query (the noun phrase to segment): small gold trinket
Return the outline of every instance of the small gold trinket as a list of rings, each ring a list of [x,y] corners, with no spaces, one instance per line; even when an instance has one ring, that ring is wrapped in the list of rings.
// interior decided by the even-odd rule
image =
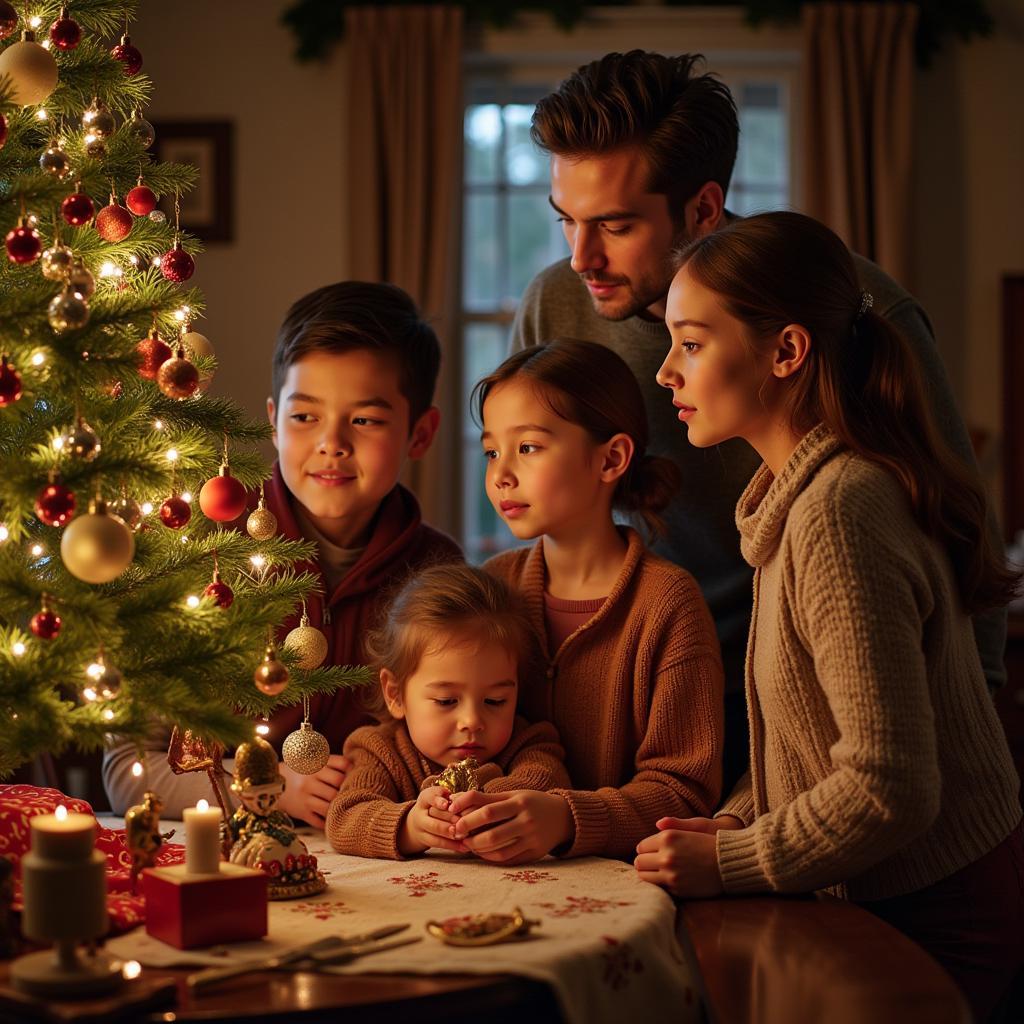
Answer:
[[[437,777],[435,785],[445,789],[452,793],[473,791],[479,789],[478,773],[479,765],[475,758],[469,757],[462,761],[450,763]]]
[[[517,906],[511,914],[495,913],[452,917],[439,922],[428,921],[425,928],[432,936],[449,945],[463,947],[487,946],[509,941],[516,941],[529,937],[532,928],[540,926],[540,921],[527,919]]]

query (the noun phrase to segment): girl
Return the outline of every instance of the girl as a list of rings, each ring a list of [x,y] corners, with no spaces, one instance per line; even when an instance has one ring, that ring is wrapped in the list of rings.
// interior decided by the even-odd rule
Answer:
[[[1009,601],[1017,580],[989,544],[981,482],[936,439],[915,363],[901,335],[872,311],[845,246],[829,229],[797,213],[774,213],[738,221],[687,248],[667,301],[672,347],[658,375],[697,447],[744,437],[764,459],[736,508],[743,555],[755,569],[755,601],[747,660],[747,696],[752,727],[751,770],[715,818],[659,821],[661,832],[638,845],[639,875],[685,896],[822,889],[861,903],[920,942],[961,983],[979,1019],[984,1020],[1024,958],[1024,841],[1016,775],[983,675],[968,615]]]
[[[637,513],[653,528],[674,487],[676,470],[669,461],[646,455],[647,419],[639,386],[625,363],[611,350],[590,342],[562,341],[516,353],[476,386],[474,397],[482,427],[488,497],[517,538],[538,540],[534,546],[506,552],[490,560],[484,567],[523,594],[543,659],[523,680],[523,710],[530,720],[552,720],[563,739],[569,773],[577,788],[502,795],[456,794],[450,809],[459,817],[450,834],[485,859],[507,863],[534,859],[554,850],[569,856],[596,855],[631,857],[636,844],[662,814],[698,814],[715,804],[720,787],[723,684],[720,654],[710,614],[692,576],[647,551],[637,531],[615,526],[612,508]]]
[[[449,837],[448,791],[436,785],[436,774],[450,763],[473,757],[479,762],[478,781],[485,793],[569,785],[555,728],[547,723],[529,724],[515,715],[520,653],[529,649],[529,626],[521,607],[505,586],[479,569],[454,563],[428,568],[407,582],[395,596],[380,627],[367,636],[367,650],[380,669],[382,703],[392,719],[384,725],[362,727],[351,733],[343,748],[352,765],[327,814],[325,834],[338,852],[370,857],[403,858],[435,847],[464,852],[466,848]]]

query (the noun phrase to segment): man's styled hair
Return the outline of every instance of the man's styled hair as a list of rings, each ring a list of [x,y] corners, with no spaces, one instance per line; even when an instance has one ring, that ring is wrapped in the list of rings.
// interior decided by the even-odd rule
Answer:
[[[557,156],[585,158],[605,154],[627,146],[639,146],[651,168],[650,192],[667,196],[671,215],[676,222],[682,221],[684,204],[708,181],[715,181],[727,192],[737,152],[739,129],[736,107],[729,89],[711,73],[694,73],[705,60],[699,53],[672,57],[636,49],[625,54],[611,53],[578,69],[536,105],[530,134],[538,147]]]
[[[399,387],[410,406],[410,428],[432,404],[441,358],[439,341],[432,327],[422,319],[415,304],[404,290],[392,284],[347,281],[324,286],[300,298],[289,309],[279,331],[273,359],[272,396],[276,407],[288,368],[304,356],[314,352],[341,354],[356,350],[376,351],[395,360],[399,374]]]

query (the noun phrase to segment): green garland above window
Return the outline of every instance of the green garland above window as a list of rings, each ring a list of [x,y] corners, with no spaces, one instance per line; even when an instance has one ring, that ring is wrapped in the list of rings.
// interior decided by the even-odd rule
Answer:
[[[953,35],[965,41],[992,33],[993,21],[984,0],[919,0],[920,14],[915,43],[918,65],[926,67],[947,36]],[[344,34],[345,7],[357,5],[357,0],[297,0],[282,13],[282,22],[292,29],[297,39],[296,58],[302,62],[324,59]],[[470,22],[501,28],[513,24],[518,14],[529,12],[548,13],[556,25],[567,31],[573,28],[594,5],[575,0],[444,0],[452,5],[463,7]],[[750,23],[755,26],[765,22],[796,23],[803,3],[816,0],[746,0],[744,4],[726,3],[721,0],[665,0],[664,6],[742,6]],[[390,6],[406,6],[423,0],[390,0]],[[632,6],[621,0],[607,0],[599,6]]]

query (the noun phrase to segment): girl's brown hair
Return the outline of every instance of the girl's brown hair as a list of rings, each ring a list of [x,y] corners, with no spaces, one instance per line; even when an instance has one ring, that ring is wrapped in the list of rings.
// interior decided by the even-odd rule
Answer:
[[[536,385],[539,397],[558,416],[581,427],[600,445],[619,432],[628,435],[634,441],[635,451],[627,471],[620,477],[613,495],[613,508],[638,514],[653,535],[663,532],[664,525],[659,513],[667,506],[680,484],[681,476],[677,466],[667,458],[648,455],[646,451],[649,439],[648,417],[640,387],[628,365],[611,349],[593,342],[560,338],[546,345],[527,348],[512,355],[474,387],[472,401],[478,422],[482,424],[484,403],[495,387],[515,378],[527,379]]]
[[[1014,595],[1020,574],[1009,571],[986,530],[987,504],[983,486],[975,469],[954,454],[936,430],[925,395],[920,366],[907,341],[889,322],[870,310],[848,249],[833,231],[811,218],[793,212],[778,212],[741,219],[683,248],[678,258],[695,280],[717,294],[728,312],[749,327],[756,345],[777,337],[791,323],[807,329],[813,342],[801,371],[787,379],[790,420],[795,431],[802,434],[821,422],[828,426],[846,447],[889,471],[905,489],[920,528],[946,548],[954,569],[962,604],[969,613],[1006,604]]]
[[[454,563],[426,567],[401,585],[390,602],[379,626],[367,635],[365,645],[367,656],[377,669],[388,669],[402,685],[414,673],[425,653],[440,649],[452,642],[494,642],[513,654],[520,663],[525,663],[531,650],[532,633],[525,609],[520,598],[500,580],[473,566]],[[370,710],[380,715],[385,709],[379,689],[376,700],[370,699]]]

